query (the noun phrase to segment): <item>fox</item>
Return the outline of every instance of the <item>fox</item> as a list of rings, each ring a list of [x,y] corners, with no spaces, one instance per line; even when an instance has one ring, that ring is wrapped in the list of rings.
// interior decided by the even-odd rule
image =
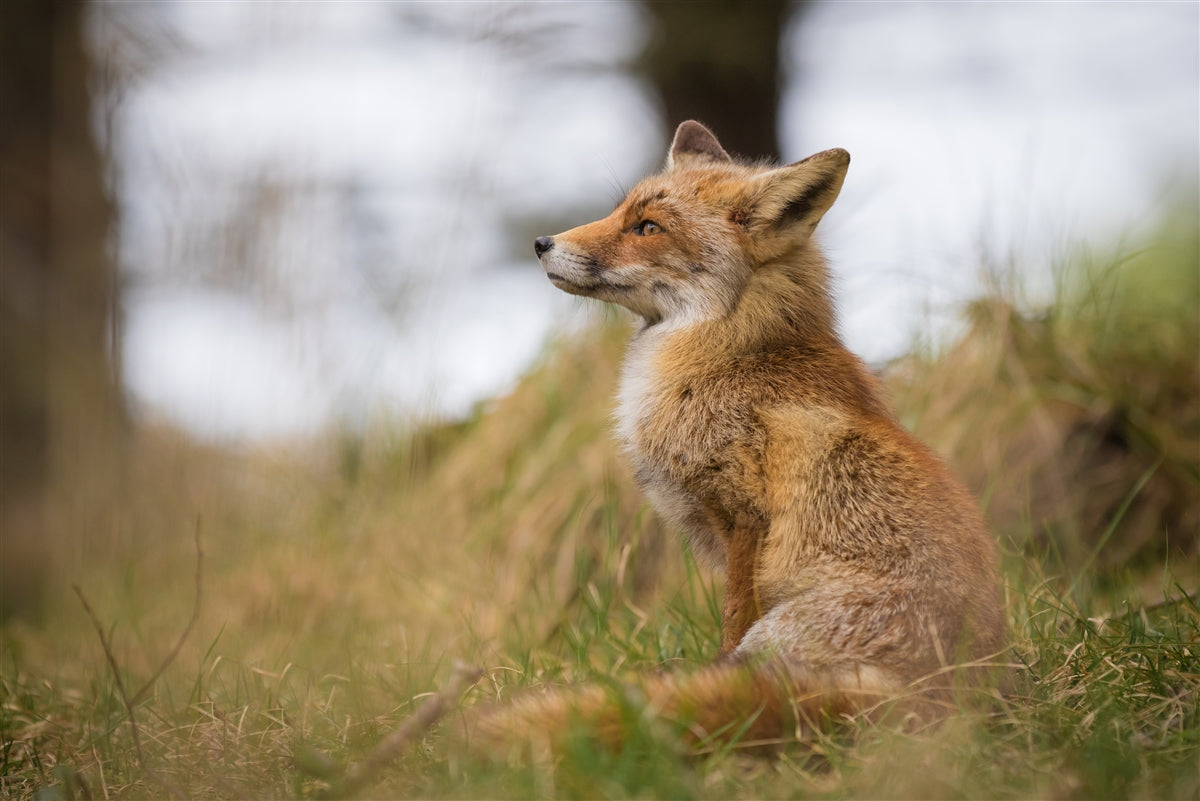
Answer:
[[[906,431],[888,406],[881,383],[839,338],[829,269],[813,233],[840,193],[851,160],[846,150],[833,148],[784,166],[733,159],[705,125],[690,120],[678,125],[662,171],[639,182],[607,217],[534,242],[535,253],[550,282],[561,291],[624,306],[638,319],[621,369],[614,431],[639,486],[659,515],[680,531],[698,560],[726,576],[717,660],[693,673],[649,675],[626,692],[654,716],[671,721],[695,745],[722,738],[769,742],[796,736],[837,717],[868,713],[888,699],[909,698],[908,713],[937,716],[961,682],[974,682],[1004,648],[1005,632],[997,548],[973,496],[936,454]],[[486,705],[468,717],[469,738],[493,754],[533,736],[553,743],[574,722],[588,723],[607,746],[620,747],[622,714],[605,687],[585,686]]]

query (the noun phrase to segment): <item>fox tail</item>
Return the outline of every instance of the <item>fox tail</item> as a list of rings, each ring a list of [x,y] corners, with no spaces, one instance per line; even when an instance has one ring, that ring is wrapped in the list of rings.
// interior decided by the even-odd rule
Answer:
[[[811,740],[814,734],[863,715],[877,722],[883,715],[926,720],[939,704],[927,694],[905,696],[888,677],[870,669],[857,670],[851,675],[801,670],[778,659],[764,661],[724,660],[688,674],[655,674],[628,685],[614,682],[522,694],[505,703],[489,703],[465,710],[455,731],[468,752],[499,760],[529,753],[559,753],[569,737],[585,735],[612,751],[620,750],[632,728],[643,725],[672,734],[687,750],[697,754],[729,743],[741,747],[765,747],[786,742]]]

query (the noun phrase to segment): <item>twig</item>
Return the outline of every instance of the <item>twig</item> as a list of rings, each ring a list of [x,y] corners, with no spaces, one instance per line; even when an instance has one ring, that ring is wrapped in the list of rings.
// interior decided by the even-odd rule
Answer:
[[[1135,615],[1151,612],[1183,603],[1194,604],[1200,597],[1200,593],[1188,593],[1176,583],[1176,587],[1182,592],[1178,597],[1167,597],[1156,603],[1130,609],[1122,613],[1115,613],[1088,620],[1097,620],[1104,623],[1115,621]]]
[[[459,698],[466,688],[478,681],[483,674],[483,670],[460,661],[456,663],[445,687],[442,691],[426,698],[416,712],[405,720],[376,746],[361,763],[348,768],[341,782],[334,785],[324,796],[329,797],[343,797],[352,795],[374,781],[387,765],[396,759],[414,739],[433,726]]]
[[[76,584],[72,585],[97,633],[119,695],[127,713],[136,759],[143,772],[174,798],[184,798],[182,791],[151,768],[146,760],[142,749],[140,733],[135,714],[135,707],[143,699],[166,669],[176,658],[198,618],[201,596],[202,563],[203,555],[200,540],[199,520],[194,537],[197,554],[195,581],[195,597],[192,615],[174,648],[147,682],[131,697],[127,691],[111,645],[99,619],[80,587]]]
[[[127,712],[135,755],[143,772],[163,788],[172,798],[183,798],[182,793],[174,786],[151,769],[145,759],[141,744],[140,734],[135,715],[135,709],[125,688],[118,665],[101,623],[78,585],[72,585],[93,625],[96,630],[115,682],[118,693]]]
[[[189,636],[199,617],[201,602],[203,552],[201,544],[200,531],[200,519],[197,518],[194,534],[194,540],[196,555],[194,601],[192,613],[188,623],[178,639],[174,647],[156,671],[134,695],[131,702],[136,704],[143,699],[167,668],[177,657],[186,640]]]

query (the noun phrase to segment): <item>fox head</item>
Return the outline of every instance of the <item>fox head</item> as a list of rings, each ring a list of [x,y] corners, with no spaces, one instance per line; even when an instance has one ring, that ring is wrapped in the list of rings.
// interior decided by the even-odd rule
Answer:
[[[849,164],[849,154],[843,149],[826,150],[796,163],[779,167],[757,166],[733,161],[710,130],[693,120],[678,126],[663,172],[640,181],[608,217],[550,237],[537,237],[534,249],[551,282],[566,292],[618,303],[644,318],[649,326],[661,322],[688,323],[719,318],[731,313],[756,275],[809,263],[822,275],[812,277],[814,286],[824,293],[823,262],[804,258],[814,228],[838,196]]]

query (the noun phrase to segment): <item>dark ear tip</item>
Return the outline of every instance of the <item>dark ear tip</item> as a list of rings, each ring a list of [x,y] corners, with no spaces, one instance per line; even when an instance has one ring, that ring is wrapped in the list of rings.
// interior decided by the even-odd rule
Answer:
[[[842,148],[833,148],[819,152],[797,162],[797,164],[802,164],[809,163],[813,164],[822,162],[835,164],[844,169],[848,166],[851,160],[849,152]]]

